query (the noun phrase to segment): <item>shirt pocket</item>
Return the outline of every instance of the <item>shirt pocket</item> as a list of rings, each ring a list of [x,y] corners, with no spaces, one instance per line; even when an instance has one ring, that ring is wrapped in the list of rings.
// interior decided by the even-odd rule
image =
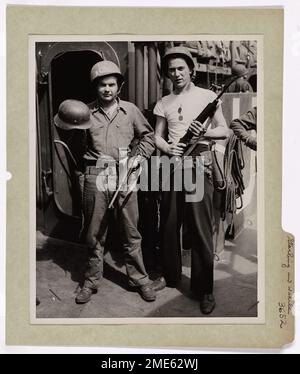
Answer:
[[[118,146],[120,148],[127,148],[131,143],[135,136],[134,133],[134,129],[132,123],[128,122],[123,122],[121,123],[116,125],[116,127]]]
[[[106,131],[105,126],[104,124],[99,124],[98,126],[93,128],[88,131],[90,131],[90,135],[93,147],[95,149],[101,152],[103,152],[105,144]]]

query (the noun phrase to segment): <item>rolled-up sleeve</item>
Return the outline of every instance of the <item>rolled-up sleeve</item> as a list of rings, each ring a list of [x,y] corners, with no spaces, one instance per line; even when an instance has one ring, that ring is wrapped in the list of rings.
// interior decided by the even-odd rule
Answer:
[[[165,114],[164,112],[162,100],[159,100],[156,104],[153,111],[154,115],[164,117],[165,119]]]
[[[136,154],[144,157],[149,158],[155,149],[154,133],[153,129],[144,116],[138,108],[134,106],[133,109],[134,112],[133,121],[135,136],[139,141],[137,148]]]
[[[255,106],[254,108],[250,110],[237,119],[235,119],[231,122],[230,127],[233,131],[236,136],[243,141],[246,145],[250,147],[251,149],[256,150],[257,146],[257,142],[255,137],[248,133],[249,130],[256,130],[257,124],[257,110]]]

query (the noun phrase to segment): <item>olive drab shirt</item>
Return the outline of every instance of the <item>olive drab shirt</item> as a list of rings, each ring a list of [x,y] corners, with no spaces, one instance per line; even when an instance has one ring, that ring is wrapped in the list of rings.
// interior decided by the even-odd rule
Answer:
[[[230,127],[233,131],[236,136],[240,139],[250,148],[254,150],[258,149],[257,148],[257,142],[256,138],[252,134],[247,131],[251,130],[255,130],[256,132],[257,126],[257,107],[254,107],[242,115],[238,118],[233,120],[230,124]]]
[[[87,160],[95,160],[104,155],[112,157],[116,160],[120,159],[119,149],[132,148],[133,141],[137,141],[137,147],[135,155],[140,155],[149,159],[155,148],[153,129],[141,112],[134,104],[124,101],[118,99],[117,104],[117,108],[110,118],[99,105],[97,100],[89,104],[93,125],[86,133],[87,139],[87,148],[84,157]]]

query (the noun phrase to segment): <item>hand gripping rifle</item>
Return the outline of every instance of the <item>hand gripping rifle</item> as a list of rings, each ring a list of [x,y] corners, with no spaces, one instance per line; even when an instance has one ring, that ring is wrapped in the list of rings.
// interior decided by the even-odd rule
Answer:
[[[136,180],[140,174],[142,170],[140,163],[138,166],[134,166],[129,167],[122,180],[123,181],[120,181],[117,189],[114,193],[109,203],[108,208],[109,209],[113,208],[114,207],[114,203],[121,190],[123,190],[123,187],[126,188],[124,187],[128,188],[126,195],[124,199],[126,199],[129,194],[133,189],[135,186],[134,184],[131,188],[128,186],[127,185],[129,177],[133,172],[139,169],[139,173],[137,175]]]
[[[236,81],[236,80],[240,77],[236,76],[227,84],[225,86],[214,101],[208,104],[198,116],[195,120],[196,121],[200,122],[202,125],[209,118],[207,117],[212,117],[216,110],[219,100],[224,93],[226,92],[230,85]],[[194,136],[192,132],[188,129],[185,135],[180,139],[178,143],[183,143],[187,145]],[[194,150],[197,147],[198,143],[196,142],[187,147],[187,148],[184,152],[182,156],[182,157],[187,156],[189,156]],[[170,177],[181,165],[181,163],[179,163],[171,170]],[[206,131],[209,125],[209,123],[207,123],[205,127],[205,131]],[[200,134],[199,137],[203,135],[204,134]]]
[[[236,76],[226,85],[225,86],[214,101],[208,104],[198,116],[198,117],[194,120],[199,122],[203,125],[208,118],[208,117],[212,117],[216,110],[219,100],[221,97],[227,90],[232,83],[236,81],[236,80],[240,77]],[[187,145],[194,136],[192,132],[188,129],[185,135],[180,139],[178,143],[183,143]],[[197,145],[197,141],[195,143],[190,145],[185,151],[182,156],[186,156],[190,155]],[[209,126],[209,122],[205,127],[205,132]],[[202,136],[202,134],[199,135]]]

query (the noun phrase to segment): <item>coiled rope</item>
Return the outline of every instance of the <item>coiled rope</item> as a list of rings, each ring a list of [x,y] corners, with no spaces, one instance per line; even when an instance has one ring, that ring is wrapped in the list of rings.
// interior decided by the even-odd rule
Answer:
[[[234,216],[237,210],[243,208],[243,200],[242,196],[245,189],[243,178],[242,171],[245,165],[241,141],[233,134],[230,137],[226,147],[224,158],[224,178],[226,183],[226,187],[223,192],[223,202],[221,210],[221,216],[224,221],[229,213],[231,215],[231,219],[225,235],[229,239],[233,239],[235,234],[234,229]],[[239,206],[238,203],[238,199],[239,201]]]

